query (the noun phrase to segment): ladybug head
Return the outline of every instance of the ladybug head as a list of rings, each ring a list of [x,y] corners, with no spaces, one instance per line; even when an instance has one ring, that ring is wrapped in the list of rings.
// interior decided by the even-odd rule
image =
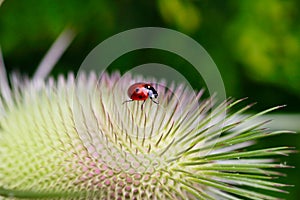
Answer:
[[[150,84],[146,84],[145,87],[148,91],[148,94],[150,99],[155,98],[156,98],[158,97],[158,93],[157,92]]]

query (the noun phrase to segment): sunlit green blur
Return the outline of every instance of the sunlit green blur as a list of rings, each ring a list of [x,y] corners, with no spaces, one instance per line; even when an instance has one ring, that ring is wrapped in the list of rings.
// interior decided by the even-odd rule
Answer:
[[[157,0],[139,1],[127,0],[123,1],[101,0],[81,1],[67,0],[63,1],[43,0],[28,0],[24,1],[12,0],[5,0],[0,8],[0,44],[4,55],[4,59],[9,72],[16,71],[25,74],[32,75],[40,60],[52,43],[66,26],[73,28],[77,35],[76,39],[61,59],[52,73],[55,76],[60,73],[77,70],[85,57],[98,43],[115,34],[133,28],[155,26],[174,29],[188,35],[199,42],[208,52],[216,63],[222,75],[226,89],[227,95],[238,98],[249,97],[249,103],[254,101],[258,103],[253,110],[262,110],[276,105],[287,104],[287,107],[276,113],[300,113],[300,1],[296,0],[232,0],[226,1],[218,0],[214,1],[200,0]],[[183,59],[173,54],[158,50],[140,50],[123,55],[111,65],[110,70],[118,69],[123,72],[135,66],[145,63],[153,62],[166,64],[173,67],[182,73],[190,82],[195,89],[199,89],[205,86],[200,76],[195,76],[192,66]],[[300,183],[298,169],[291,169],[286,182],[297,185],[289,190],[288,199],[300,199],[300,193]],[[266,145],[271,146],[278,144],[300,147],[300,137],[296,135],[282,136],[266,141]],[[288,159],[288,164],[300,166],[299,156],[295,155]]]

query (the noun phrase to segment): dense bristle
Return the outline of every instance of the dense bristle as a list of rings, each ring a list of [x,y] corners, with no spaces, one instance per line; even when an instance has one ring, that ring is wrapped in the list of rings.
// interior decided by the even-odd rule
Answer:
[[[51,78],[35,87],[35,83],[30,81],[23,84],[13,82],[11,93],[13,95],[10,107],[2,91],[0,103],[6,114],[0,117],[0,195],[7,196],[8,192],[17,197],[31,198],[48,196],[49,198],[60,197],[68,199],[234,199],[246,197],[252,199],[277,199],[270,196],[249,190],[245,187],[284,192],[279,188],[287,185],[271,182],[270,177],[281,174],[268,169],[288,167],[274,163],[274,159],[261,159],[266,156],[286,155],[295,151],[288,147],[283,147],[245,151],[239,151],[253,144],[254,139],[283,133],[287,131],[266,132],[262,127],[264,121],[239,130],[235,128],[253,118],[278,108],[269,109],[250,117],[237,120],[236,116],[247,110],[250,106],[245,107],[235,113],[229,113],[225,119],[219,117],[230,108],[241,101],[229,100],[214,108],[214,99],[201,100],[203,90],[196,94],[182,85],[175,88],[174,84],[168,87],[163,81],[142,79],[142,77],[121,76],[118,72],[110,76],[104,72],[101,79],[94,73],[79,75],[76,80],[71,73],[66,79],[60,76],[56,82]],[[131,83],[142,82],[153,82],[159,94],[159,105],[147,100],[142,111],[140,107],[142,102],[134,101],[126,104],[122,104],[127,98],[126,92]]]

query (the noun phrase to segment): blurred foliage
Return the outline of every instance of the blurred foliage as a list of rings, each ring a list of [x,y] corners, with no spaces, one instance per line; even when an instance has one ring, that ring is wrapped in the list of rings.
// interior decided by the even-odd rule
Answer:
[[[131,0],[117,1],[98,1],[94,0],[86,1],[62,1],[44,0],[38,1],[30,0],[24,1],[10,0],[4,2],[0,11],[0,42],[9,68],[32,74],[39,61],[54,40],[65,27],[69,26],[76,30],[78,35],[76,40],[55,69],[54,74],[71,70],[76,70],[88,52],[100,42],[112,35],[128,29],[146,26],[155,26],[171,28],[182,32],[196,39],[209,53],[219,68],[223,77],[228,95],[238,97],[250,96],[254,100],[265,104],[256,108],[260,109],[280,104],[289,104],[287,110],[291,112],[299,112],[300,88],[300,58],[299,54],[300,50],[299,2],[295,0],[235,1],[179,0],[135,1]],[[172,66],[186,76],[194,87],[198,89],[202,87],[199,83],[199,77],[190,75],[195,71],[185,61],[165,52],[145,52],[125,56],[116,61],[114,68],[118,68],[122,71],[130,67],[140,64],[154,61]]]
[[[43,0],[39,1],[29,0],[25,1],[9,0],[4,2],[0,10],[0,41],[5,57],[7,65],[10,69],[32,74],[40,60],[53,41],[66,26],[72,27],[78,34],[77,38],[53,72],[55,74],[77,69],[84,58],[92,48],[110,36],[122,31],[133,28],[147,26],[155,26],[171,28],[183,32],[200,42],[213,58],[222,74],[228,95],[238,97],[250,96],[253,101],[264,102],[256,108],[261,109],[280,104],[288,104],[287,111],[292,112],[299,112],[300,88],[300,70],[298,66],[300,62],[300,51],[299,2],[295,0],[235,1],[179,0],[135,1],[131,0],[117,1],[98,1],[94,0],[86,1],[63,1]],[[186,76],[194,87],[198,89],[203,87],[191,66],[178,56],[165,52],[141,50],[140,53],[123,56],[112,65],[122,71],[139,64],[150,62],[164,63],[174,67]]]
[[[233,45],[232,49],[236,60],[243,64],[247,71],[247,76],[255,81],[269,83],[276,85],[282,88],[289,88],[290,91],[300,96],[300,59],[299,55],[300,51],[300,27],[299,22],[300,16],[298,12],[300,4],[298,6],[296,1],[288,1],[274,0],[272,1],[258,1],[254,4],[250,1],[238,1],[239,12],[228,29],[228,33],[232,34],[231,41]]]
[[[73,28],[78,34],[76,39],[53,71],[53,75],[77,69],[87,54],[102,41],[115,34],[132,28],[152,26],[164,27],[174,29],[186,34],[197,40],[206,49],[218,66],[223,78],[226,87],[227,95],[239,98],[249,96],[251,100],[259,102],[257,108],[258,110],[281,104],[289,105],[283,112],[300,112],[300,90],[300,11],[300,0],[245,0],[241,1],[231,0],[226,1],[218,0],[213,1],[205,0],[171,0],[142,1],[126,0],[116,1],[104,0],[100,1],[92,0],[85,1],[31,0],[24,1],[12,0],[5,0],[0,8],[0,41],[8,71],[16,70],[25,73],[32,74],[40,60],[52,43],[66,26]],[[119,58],[112,64],[111,69],[118,69],[124,72],[128,68],[145,63],[152,62],[166,64],[175,68],[185,75],[195,88],[199,89],[204,86],[199,84],[199,77],[193,68],[183,59],[173,54],[163,51],[147,49],[131,52]],[[299,199],[300,195],[295,190],[291,191],[290,199]],[[293,145],[298,145],[298,141],[292,139]],[[291,179],[292,183],[297,184],[296,179]],[[294,177],[298,177],[295,171]]]
[[[168,0],[159,0],[158,2],[158,6],[163,19],[168,24],[174,25],[174,26],[180,30],[185,32],[190,33],[196,32],[199,28],[200,27],[201,17],[200,13],[196,6],[195,6],[191,3],[187,1],[175,0],[170,1]]]

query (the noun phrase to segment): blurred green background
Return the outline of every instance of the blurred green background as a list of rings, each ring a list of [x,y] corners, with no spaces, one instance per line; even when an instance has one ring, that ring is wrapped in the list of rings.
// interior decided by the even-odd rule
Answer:
[[[226,89],[227,95],[238,98],[249,97],[249,102],[259,102],[253,109],[257,111],[281,104],[287,104],[287,107],[276,112],[295,116],[300,110],[300,1],[296,0],[224,0],[143,0],[139,1],[127,0],[114,1],[110,0],[95,1],[97,0],[81,1],[67,0],[63,1],[51,0],[28,0],[24,1],[10,0],[5,0],[0,9],[0,42],[8,72],[17,71],[24,74],[32,75],[43,56],[54,41],[66,26],[72,27],[77,33],[77,37],[52,72],[54,76],[58,74],[77,70],[85,57],[94,47],[107,38],[122,31],[139,27],[157,26],[174,29],[188,35],[199,42],[209,53],[217,65],[222,75]],[[124,72],[128,68],[145,63],[154,62],[165,64],[173,67],[182,73],[197,90],[204,86],[199,84],[199,77],[192,76],[193,70],[185,60],[177,56],[167,52],[156,50],[140,50],[123,55],[110,66],[111,70],[118,69]],[[286,199],[300,199],[300,177],[297,167],[288,171],[288,177],[281,180],[297,186],[287,189],[290,193]],[[285,135],[264,140],[263,144],[267,146],[286,145],[300,147],[300,135]],[[289,165],[300,166],[299,155],[293,155],[285,159]]]

